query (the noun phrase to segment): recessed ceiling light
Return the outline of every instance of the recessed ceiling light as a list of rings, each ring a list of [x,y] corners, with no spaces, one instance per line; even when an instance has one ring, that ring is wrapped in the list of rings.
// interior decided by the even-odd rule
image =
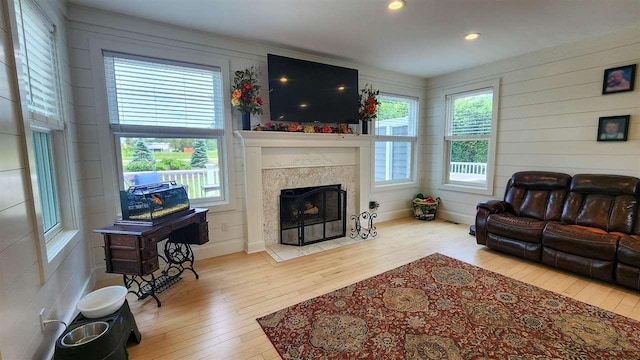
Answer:
[[[400,9],[406,5],[406,4],[405,0],[394,0],[389,3],[388,8],[392,10],[396,10]]]
[[[288,82],[288,78],[284,76],[283,76],[278,80],[282,83],[284,83]]]
[[[477,39],[480,35],[480,33],[476,32],[472,32],[474,33],[470,33],[466,35],[465,34],[465,39],[468,40],[473,40]]]
[[[336,89],[338,89],[339,92],[340,90],[340,92],[345,90],[345,86],[340,86]]]
[[[303,104],[300,104],[301,109],[302,108],[306,108],[308,105],[305,103],[301,103]]]

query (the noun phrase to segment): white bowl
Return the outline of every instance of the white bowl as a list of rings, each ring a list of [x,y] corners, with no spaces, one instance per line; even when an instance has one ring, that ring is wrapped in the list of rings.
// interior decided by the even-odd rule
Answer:
[[[113,313],[119,309],[123,304],[128,290],[123,286],[112,286],[108,287],[102,288],[85,295],[77,304],[77,309],[87,318],[99,318]]]

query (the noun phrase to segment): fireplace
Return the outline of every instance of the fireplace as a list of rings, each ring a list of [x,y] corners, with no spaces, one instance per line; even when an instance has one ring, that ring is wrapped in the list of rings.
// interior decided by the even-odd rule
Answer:
[[[287,189],[334,184],[341,184],[341,189],[347,191],[346,219],[367,209],[372,180],[371,159],[371,137],[351,134],[314,134],[268,131],[237,131],[233,133],[241,142],[241,146],[244,151],[242,161],[245,172],[244,179],[244,208],[246,212],[246,233],[245,252],[250,253],[263,251],[270,245],[281,245],[280,210],[280,195],[282,189]]]
[[[281,190],[280,199],[280,244],[301,246],[337,238],[344,237],[346,232],[346,208],[347,204],[346,191],[341,189],[341,185],[332,185]]]

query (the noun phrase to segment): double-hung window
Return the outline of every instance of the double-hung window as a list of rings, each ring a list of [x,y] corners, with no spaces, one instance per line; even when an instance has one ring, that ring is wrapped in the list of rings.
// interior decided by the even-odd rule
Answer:
[[[445,121],[444,150],[445,157],[443,183],[452,189],[467,190],[483,193],[492,192],[493,170],[495,147],[495,138],[497,118],[497,108],[499,80],[486,83],[464,88],[452,89],[445,94]]]
[[[415,151],[417,138],[418,100],[414,98],[404,97],[395,95],[383,94],[378,97],[380,104],[378,108],[378,116],[375,122],[374,178],[375,184],[380,186],[411,182],[415,180],[414,168],[415,160]]]
[[[122,188],[159,182],[172,181],[185,186],[192,202],[214,202],[228,200],[225,171],[225,126],[223,106],[222,77],[221,69],[216,67],[103,51],[110,124],[116,140],[116,148]]]
[[[56,27],[47,13],[32,0],[14,0],[12,17],[13,41],[22,114],[25,132],[29,175],[31,182],[33,208],[40,268],[42,281],[46,281],[63,262],[81,239],[77,221],[78,217],[77,200],[71,164],[73,159],[69,149],[72,144],[72,138],[65,128],[65,120],[61,86],[61,74],[59,70]]]
[[[55,27],[42,11],[30,0],[15,0],[14,4],[16,23],[20,52],[19,61],[22,70],[20,87],[23,95],[22,101],[26,104],[25,122],[31,131],[31,142],[33,146],[30,152],[31,161],[35,164],[36,183],[33,188],[36,195],[35,204],[47,247],[62,228],[61,219],[59,187],[57,181],[58,174],[56,160],[55,150],[54,140],[60,139],[64,130],[60,92],[60,86],[57,60]]]

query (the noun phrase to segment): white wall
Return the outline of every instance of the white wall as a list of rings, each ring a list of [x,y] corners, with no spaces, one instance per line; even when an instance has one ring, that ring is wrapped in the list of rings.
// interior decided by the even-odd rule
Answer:
[[[496,167],[493,198],[502,198],[507,181],[514,172],[528,170],[542,170],[569,173],[605,173],[640,176],[640,74],[636,74],[636,91],[601,96],[603,72],[607,68],[640,63],[640,27],[635,26],[619,32],[568,44],[429,79],[427,83],[426,101],[427,117],[423,124],[424,142],[422,150],[424,162],[423,187],[442,198],[443,202],[438,211],[441,217],[469,224],[474,222],[476,203],[489,199],[489,196],[439,190],[442,173],[444,104],[442,89],[500,77],[501,83],[497,143]],[[598,117],[627,114],[631,115],[628,142],[596,142]]]
[[[228,62],[231,78],[234,71],[253,66],[261,67],[264,71],[260,82],[267,89],[266,66],[266,53],[273,53],[359,69],[361,86],[368,83],[385,92],[420,97],[424,95],[424,79],[367,68],[349,63],[213,34],[206,33],[79,6],[70,5],[68,9],[69,21],[69,49],[72,68],[80,151],[80,167],[85,180],[85,188],[87,195],[85,207],[89,213],[86,220],[87,236],[91,238],[98,277],[104,276],[103,241],[101,237],[89,232],[93,228],[102,226],[116,219],[116,208],[113,200],[116,178],[114,166],[115,153],[104,151],[104,143],[112,140],[109,134],[97,134],[100,124],[108,121],[107,114],[99,110],[97,94],[103,92],[94,85],[96,76],[103,76],[100,69],[95,69],[96,60],[91,57],[90,44],[118,41],[172,52],[179,51],[196,56],[214,56]],[[246,214],[243,208],[244,192],[244,174],[241,149],[238,140],[234,139],[234,149],[235,184],[236,209],[222,212],[211,207],[209,215],[210,242],[195,249],[197,258],[217,256],[244,250],[246,239]],[[394,191],[377,192],[370,194],[370,198],[381,203],[380,220],[409,216],[411,198],[417,191],[417,183],[413,188]],[[252,116],[253,124],[268,121],[268,111],[265,116]],[[239,114],[234,110],[233,128],[241,128]],[[228,223],[228,231],[222,231],[221,223]],[[266,106],[268,110],[268,96],[265,90]]]
[[[75,315],[75,303],[93,286],[88,245],[84,240],[80,240],[73,250],[45,283],[41,283],[37,251],[37,232],[31,216],[33,204],[28,175],[23,122],[21,117],[11,39],[11,33],[7,9],[7,0],[3,0],[0,7],[0,182],[2,189],[0,200],[0,311],[0,348],[4,360],[45,358],[52,354],[54,341],[63,329],[57,325],[50,325],[45,333],[40,332],[39,311],[44,307],[46,318],[69,320]],[[61,73],[63,82],[63,98],[66,111],[65,120],[71,134],[75,138],[75,122],[73,114],[73,100],[71,96],[70,71],[66,48],[65,21],[62,12],[65,8],[54,2],[38,1],[57,26]],[[75,144],[71,148],[71,160],[77,157],[77,150]]]

